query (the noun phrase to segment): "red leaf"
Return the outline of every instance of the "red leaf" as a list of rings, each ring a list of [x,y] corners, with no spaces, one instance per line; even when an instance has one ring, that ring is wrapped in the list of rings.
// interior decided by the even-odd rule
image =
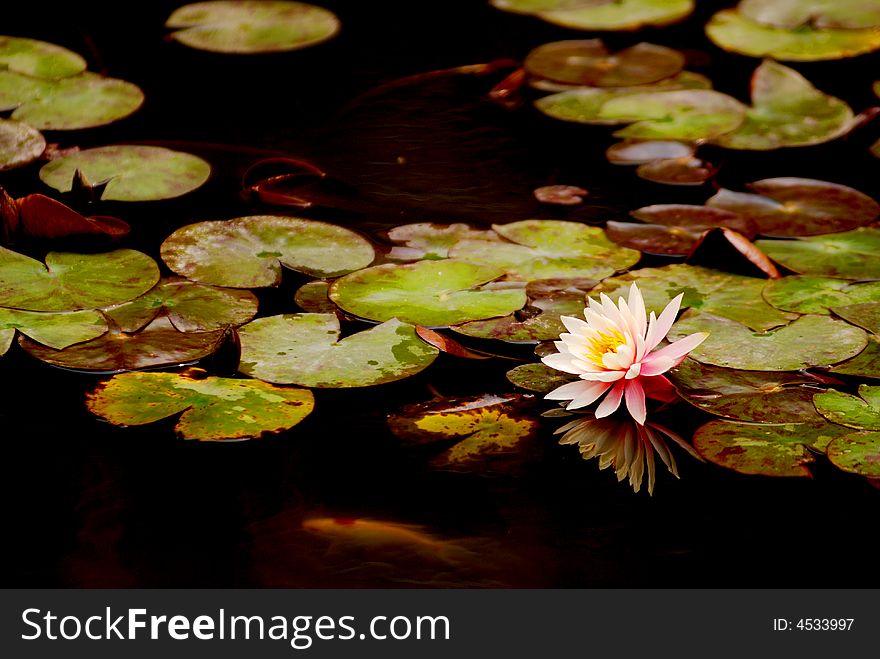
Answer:
[[[106,216],[84,217],[60,202],[40,194],[31,194],[17,200],[21,230],[26,236],[48,239],[88,236],[105,236],[115,240],[129,234],[130,226],[122,220]]]

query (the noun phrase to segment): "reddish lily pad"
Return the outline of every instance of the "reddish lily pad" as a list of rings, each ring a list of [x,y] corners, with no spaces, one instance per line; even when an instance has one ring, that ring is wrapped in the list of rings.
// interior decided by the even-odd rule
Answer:
[[[41,133],[25,123],[13,120],[0,119],[0,171],[10,170],[27,165],[37,159],[44,151],[47,143]]]
[[[672,256],[688,254],[699,241],[705,231],[704,229],[694,229],[683,227],[625,222],[607,221],[606,226],[606,232],[609,238],[619,245],[651,254],[668,255]]]
[[[851,279],[880,279],[880,229],[872,227],[863,227],[851,231],[826,235],[799,238],[792,240],[757,240],[755,245],[776,262],[797,273]]]
[[[782,278],[768,283],[763,292],[764,299],[777,308],[798,313],[822,314],[828,315],[837,308],[845,309],[850,305],[860,306],[866,303],[880,302],[880,282],[855,283],[844,279],[800,275]]]
[[[53,239],[88,236],[103,236],[113,240],[122,238],[130,232],[130,227],[126,222],[110,216],[85,217],[60,202],[40,194],[31,194],[17,200],[20,228],[25,235],[36,238]]]
[[[176,432],[186,440],[211,441],[252,439],[286,430],[301,422],[314,408],[314,397],[310,391],[296,388],[280,387],[254,380],[212,377],[194,378],[187,374],[171,373],[124,373],[102,383],[86,397],[86,405],[92,413],[116,425],[122,426],[143,425],[156,422],[183,412],[176,424]]]
[[[755,235],[755,228],[751,221],[735,213],[703,206],[680,204],[658,204],[640,208],[630,212],[632,216],[647,223],[672,227],[681,227],[704,230],[719,227],[727,227],[747,236]]]
[[[554,205],[571,206],[577,205],[582,203],[584,198],[590,193],[587,190],[576,186],[566,185],[552,185],[538,188],[534,190],[534,196],[541,203]]]
[[[827,446],[827,455],[832,464],[845,471],[876,479],[880,476],[880,432],[862,432],[858,433],[851,433],[835,439]]]
[[[660,160],[672,160],[691,157],[694,153],[694,146],[688,143],[668,140],[626,140],[610,146],[605,153],[609,163],[620,165],[639,165],[651,163]]]
[[[702,185],[711,179],[716,174],[716,169],[711,163],[693,156],[687,156],[679,158],[662,159],[640,165],[635,172],[640,178],[664,185],[695,186]]]
[[[84,59],[76,53],[60,46],[51,43],[25,38],[4,35],[0,37],[0,68],[37,78],[56,79],[76,75],[84,71],[87,65]]]
[[[316,277],[333,277],[365,267],[373,261],[375,254],[372,245],[360,235],[342,227],[318,221],[286,216],[248,216],[225,221],[208,221],[185,226],[172,233],[161,246],[162,258],[171,270],[190,279],[208,284],[238,288],[277,286],[281,280],[282,266]]]

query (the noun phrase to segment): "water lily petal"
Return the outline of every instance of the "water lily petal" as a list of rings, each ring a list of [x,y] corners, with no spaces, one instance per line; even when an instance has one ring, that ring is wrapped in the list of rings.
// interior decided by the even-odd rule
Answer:
[[[623,379],[625,375],[625,371],[621,370],[607,370],[609,371],[585,372],[580,374],[580,377],[585,380],[607,382],[614,382]]]
[[[549,400],[571,400],[594,387],[593,383],[579,380],[579,381],[568,383],[557,388],[548,393],[545,398]]]
[[[629,293],[628,305],[636,322],[637,330],[637,338],[640,337],[643,339],[647,330],[647,315],[643,297],[640,290],[636,284],[632,282]]]
[[[641,362],[642,368],[641,373],[647,377],[661,375],[676,365],[676,360],[671,357],[657,354],[659,351],[649,355]]]
[[[618,409],[624,393],[625,386],[624,382],[617,382],[610,390],[603,401],[596,410],[595,414],[596,418],[603,418],[608,416]]]
[[[678,363],[691,351],[702,343],[709,335],[703,332],[698,332],[683,338],[651,354],[642,361],[646,364],[650,361],[652,362],[657,359],[668,358],[673,360],[673,365]]]
[[[679,294],[665,307],[659,318],[650,326],[648,331],[649,337],[646,338],[646,347],[647,351],[651,351],[669,332],[676,319],[684,294]]]
[[[568,331],[573,334],[581,334],[590,328],[588,323],[581,319],[569,316],[560,316],[560,320]]]
[[[573,399],[566,409],[571,410],[581,408],[591,404],[604,394],[612,385],[605,383],[584,383],[589,384],[589,388],[583,390],[578,396]]]
[[[676,389],[666,377],[661,375],[657,376],[641,376],[641,380],[643,388],[647,397],[656,400],[664,402],[673,402],[678,400],[678,394]]]
[[[636,362],[631,365],[627,371],[625,378],[628,379],[633,379],[639,377],[641,373],[642,369],[642,365],[640,362]]]
[[[645,395],[644,389],[638,379],[625,381],[625,396],[627,409],[635,421],[641,425],[644,425],[647,414]]]
[[[582,371],[573,365],[571,356],[563,353],[555,353],[542,358],[542,362],[551,368],[575,375],[579,375]]]

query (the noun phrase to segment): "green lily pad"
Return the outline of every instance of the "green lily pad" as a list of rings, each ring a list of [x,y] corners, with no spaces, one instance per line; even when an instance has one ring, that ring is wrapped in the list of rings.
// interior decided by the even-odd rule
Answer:
[[[286,216],[248,216],[225,221],[208,221],[185,226],[172,233],[161,246],[162,258],[171,270],[190,279],[204,283],[237,288],[277,286],[281,280],[282,266],[316,277],[334,277],[369,265],[374,260],[374,249],[365,238],[345,228],[318,221]]]
[[[851,433],[835,439],[827,446],[827,456],[832,463],[842,470],[871,478],[880,477],[880,432],[860,432],[858,433]]]
[[[831,307],[844,307],[848,305],[860,305],[864,303],[880,302],[880,282],[855,283],[841,279],[802,275],[786,277],[768,282],[763,291],[764,298],[775,307],[782,310],[806,314],[820,314],[829,315]]]
[[[148,201],[168,199],[180,196],[199,188],[208,180],[211,172],[210,165],[202,159],[190,154],[157,147],[137,145],[117,145],[84,150],[49,162],[40,171],[40,178],[49,186],[61,192],[70,192],[77,169],[90,181],[97,182],[109,181],[101,196],[102,201]]]
[[[777,310],[768,304],[760,295],[767,280],[726,273],[702,267],[683,264],[675,264],[658,268],[644,268],[606,280],[589,293],[592,297],[604,292],[615,300],[621,296],[625,297],[632,282],[636,282],[643,294],[647,308],[659,314],[670,300],[680,293],[684,293],[682,307],[710,313],[742,323],[756,331],[764,331],[786,324],[797,316]]]
[[[737,8],[740,14],[752,21],[765,25],[784,28],[796,28],[807,26],[822,29],[831,28],[854,29],[875,27],[880,26],[880,3],[876,0],[741,0]]]
[[[755,57],[769,57],[785,61],[815,61],[853,57],[874,51],[880,47],[880,31],[873,28],[859,29],[820,29],[807,25],[794,29],[774,27],[751,21],[735,10],[724,10],[714,15],[706,27],[706,33],[713,42],[722,49],[739,54]]]
[[[524,62],[525,69],[531,75],[566,84],[600,87],[623,87],[653,83],[677,75],[684,67],[686,57],[676,50],[648,43],[640,43],[611,55],[601,39],[560,41],[545,44],[531,51]]]
[[[393,250],[389,256],[400,260],[442,259],[448,257],[449,249],[462,240],[502,241],[501,237],[493,231],[489,230],[476,229],[466,224],[460,223],[450,224],[424,223],[414,223],[393,228],[387,232],[387,236],[392,242],[405,246],[409,250],[404,259]]]
[[[532,363],[517,366],[506,373],[507,380],[516,386],[526,390],[542,394],[546,394],[563,385],[575,381],[577,377],[549,367],[542,363]]]
[[[814,395],[814,403],[817,411],[824,417],[830,421],[837,424],[860,430],[880,430],[880,386],[871,386],[863,384],[858,388],[859,397],[838,391],[830,391]]]
[[[851,324],[858,326],[875,335],[880,335],[880,302],[868,302],[834,307],[831,311]],[[878,288],[875,282],[874,289]]]
[[[694,10],[694,0],[496,0],[491,0],[492,4],[500,9],[517,13],[532,14],[548,22],[568,28],[583,30],[601,30],[614,31],[635,30],[648,26],[663,26],[677,22],[687,17]]]
[[[289,429],[303,420],[314,408],[314,397],[309,390],[274,386],[260,381],[214,377],[195,379],[184,374],[170,373],[124,373],[102,383],[86,397],[86,405],[91,412],[115,425],[125,426],[150,424],[183,412],[176,425],[176,432],[187,440],[210,441],[251,439]]]
[[[257,319],[240,329],[241,353],[240,371],[255,378],[279,384],[297,384],[310,387],[331,388],[371,386],[396,381],[419,373],[434,361],[440,351],[418,338],[414,327],[393,319],[340,340],[339,320],[335,314],[290,314]]]
[[[155,262],[143,253],[128,249],[122,249],[100,254],[80,254],[51,251],[46,257],[46,265],[24,255],[0,247],[0,306],[33,311],[69,311],[101,308],[128,301],[148,291],[159,280],[159,271]]]
[[[829,372],[836,374],[849,375],[876,379],[880,377],[880,339],[877,335],[871,334],[866,348],[856,356],[833,367]]]
[[[22,337],[19,338],[19,345],[35,358],[57,367],[78,371],[111,373],[191,363],[214,353],[221,345],[224,338],[224,331],[202,332],[180,332],[173,327],[168,318],[158,318],[137,333],[127,333],[119,331],[110,331],[93,340],[73,345],[63,350],[54,350]]]
[[[813,396],[817,391],[815,379],[799,373],[750,371],[725,368],[703,364],[693,359],[686,359],[677,367],[666,374],[684,400],[705,412],[732,420],[757,423],[799,423],[815,420],[816,412],[813,402]]]
[[[463,399],[443,399],[426,403],[405,406],[388,417],[388,424],[394,434],[405,441],[412,444],[455,443],[434,461],[434,465],[446,467],[469,464],[488,459],[508,456],[515,453],[522,442],[534,436],[539,422],[533,417],[523,413],[522,408],[531,401],[531,396],[516,394],[508,394],[504,396],[485,395]]]
[[[332,38],[340,28],[339,20],[333,13],[323,8],[304,3],[278,0],[248,0],[240,1],[216,0],[185,5],[175,10],[166,22],[166,27],[178,30],[170,34],[173,39],[191,48],[220,53],[248,54],[282,52],[310,47]]]
[[[540,279],[601,279],[635,264],[642,256],[637,251],[620,247],[608,239],[602,229],[574,222],[547,220],[527,220],[503,225],[493,225],[493,229],[510,242],[500,243],[477,240],[460,241],[448,254],[453,258],[503,269],[508,280],[519,281],[532,281]]]
[[[35,312],[12,309],[0,309],[0,354],[5,354],[10,345],[16,330],[37,342],[54,349],[60,350],[75,344],[91,340],[102,335],[109,329],[105,319],[98,311],[86,310],[64,313],[53,313]]]
[[[850,187],[818,180],[786,177],[761,180],[748,186],[758,194],[740,193],[722,189],[705,203],[709,207],[723,209],[746,216],[755,222],[760,233],[767,236],[782,237],[819,235],[850,230],[869,224],[880,215],[880,205],[872,198]]]
[[[709,332],[709,337],[690,353],[691,358],[704,363],[729,368],[760,371],[793,371],[816,366],[829,366],[846,360],[860,353],[867,344],[867,336],[862,330],[842,321],[827,316],[805,315],[785,326],[769,332],[757,333],[735,321],[705,313],[697,314],[688,311],[673,327],[668,337],[671,342],[696,332]]]
[[[787,147],[809,146],[831,141],[849,132],[853,126],[854,115],[850,107],[842,100],[825,94],[815,88],[809,81],[796,71],[771,60],[766,60],[756,69],[751,81],[752,107],[747,110],[745,122],[734,131],[717,137],[713,142],[726,148],[742,150],[769,150]]]
[[[120,330],[130,333],[140,330],[159,316],[167,316],[174,327],[181,332],[201,332],[217,330],[246,323],[256,315],[258,308],[257,297],[249,291],[214,287],[175,277],[162,279],[152,290],[129,302],[105,309],[105,313],[116,323]]]
[[[492,264],[480,265],[451,259],[438,261],[423,261],[406,265],[389,264],[371,267],[345,276],[335,281],[330,287],[330,298],[337,306],[354,315],[372,320],[385,321],[395,318],[411,324],[436,327],[460,324],[465,322],[507,315],[523,307],[527,300],[525,290],[487,290],[481,286],[500,277],[505,272]],[[499,244],[486,241],[475,241],[493,245]]]
[[[25,122],[38,130],[72,130],[90,128],[106,125],[129,116],[141,107],[145,97],[140,88],[132,83],[87,72],[78,75],[57,80],[46,80],[31,78],[7,71],[0,71],[0,105],[8,109],[15,108],[12,114],[13,119]]]
[[[773,260],[796,273],[853,279],[880,279],[880,229],[871,227],[863,227],[847,232],[800,238],[792,240],[759,240],[754,244]]]
[[[329,298],[329,292],[330,282],[322,280],[314,280],[306,283],[297,290],[294,296],[295,303],[304,311],[308,313],[335,314],[337,311],[337,307]]]
[[[9,36],[0,36],[0,69],[5,69],[13,72],[35,77],[53,79],[76,75],[84,71],[87,65],[84,59],[76,53],[60,46],[46,42],[25,38]]]
[[[456,332],[476,338],[494,339],[512,342],[537,342],[557,339],[566,330],[560,319],[561,315],[572,316],[581,315],[585,306],[585,294],[581,291],[560,291],[543,298],[532,299],[521,312],[499,318],[469,322],[451,328]]]
[[[818,421],[811,423],[796,423],[780,425],[752,424],[716,420],[705,424],[694,433],[693,446],[704,459],[715,464],[744,474],[783,477],[811,477],[809,466],[815,462],[815,452],[823,452],[832,440],[850,431],[838,425]]]
[[[620,165],[640,165],[662,160],[692,157],[694,153],[694,146],[688,143],[668,140],[625,140],[609,147],[606,152],[606,157],[610,163]]]
[[[28,125],[19,121],[0,119],[0,171],[13,169],[29,164],[38,158],[44,151],[47,143],[41,133]]]

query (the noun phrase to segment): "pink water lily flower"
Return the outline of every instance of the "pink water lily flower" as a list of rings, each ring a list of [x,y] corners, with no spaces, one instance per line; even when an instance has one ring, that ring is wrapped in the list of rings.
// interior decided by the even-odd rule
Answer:
[[[555,344],[559,352],[545,357],[541,360],[551,368],[579,376],[579,380],[562,386],[547,394],[546,398],[552,400],[571,400],[566,409],[582,408],[605,396],[594,413],[597,418],[607,417],[619,408],[622,399],[634,421],[644,425],[646,418],[646,393],[671,386],[662,374],[677,365],[709,335],[702,333],[695,333],[655,351],[675,322],[683,295],[677,295],[657,318],[653,311],[648,319],[642,294],[636,285],[632,284],[627,301],[621,297],[616,306],[604,292],[598,301],[590,298],[588,307],[583,310],[585,320],[564,316],[560,317],[567,330]]]

